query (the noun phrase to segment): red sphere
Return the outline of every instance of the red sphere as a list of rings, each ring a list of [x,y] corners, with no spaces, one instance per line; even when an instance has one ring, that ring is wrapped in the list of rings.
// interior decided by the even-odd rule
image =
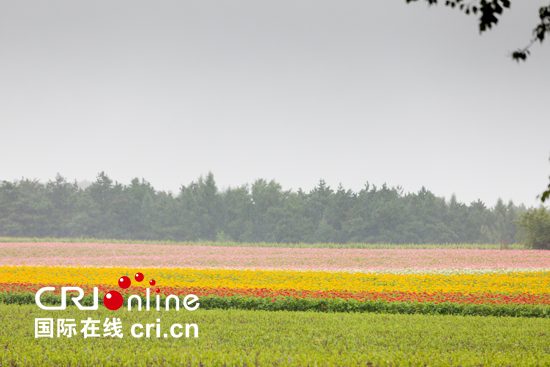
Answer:
[[[157,283],[156,282],[154,279],[151,279],[149,282],[150,285],[153,286]]]
[[[141,273],[136,273],[135,275],[135,279],[138,283],[139,282],[143,281],[144,277],[145,276]]]
[[[156,293],[160,293],[160,289],[158,287],[156,290]]]
[[[121,276],[123,277],[119,278],[118,283],[121,288],[126,289],[131,285],[131,281],[129,277],[125,276]]]
[[[104,300],[103,301],[106,308],[110,310],[117,310],[122,307],[123,303],[123,298],[121,294],[119,292],[115,291],[110,291],[104,296]]]

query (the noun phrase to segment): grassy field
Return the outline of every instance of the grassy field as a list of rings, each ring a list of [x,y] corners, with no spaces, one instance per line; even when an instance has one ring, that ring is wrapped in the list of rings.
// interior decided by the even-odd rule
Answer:
[[[0,366],[93,366],[97,365],[124,366],[188,365],[193,366],[355,366],[541,366],[550,365],[550,320],[501,317],[434,316],[422,315],[360,314],[351,313],[333,314],[306,312],[274,312],[231,310],[212,310],[153,312],[110,311],[103,308],[97,311],[80,311],[74,307],[61,311],[40,310],[36,305],[0,305]],[[89,317],[104,322],[105,318],[120,317],[124,338],[101,337],[84,339],[78,325],[75,337],[34,338],[34,318],[74,318],[77,324]],[[151,338],[135,338],[130,335],[130,325],[153,323],[160,318],[161,333],[167,333],[171,324],[196,324],[199,328],[199,338],[156,338],[154,331]]]
[[[85,238],[30,238],[8,237],[0,237],[0,242],[50,242],[73,243],[113,243],[169,245],[196,245],[226,247],[270,247],[293,248],[330,248],[341,249],[345,248],[362,249],[390,249],[394,248],[405,249],[501,249],[524,249],[524,245],[519,243],[503,245],[499,244],[397,244],[375,244],[353,243],[342,244],[328,243],[270,243],[262,242],[252,243],[203,241],[187,242],[152,240],[127,240],[107,239]]]

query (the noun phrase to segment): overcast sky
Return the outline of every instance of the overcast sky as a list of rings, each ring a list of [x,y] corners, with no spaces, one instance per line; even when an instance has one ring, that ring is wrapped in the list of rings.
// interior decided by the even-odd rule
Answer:
[[[406,5],[404,0],[359,0],[141,1],[52,1],[0,0],[0,181],[33,178],[46,182],[58,172],[72,181],[93,180],[101,170],[125,185],[134,177],[145,178],[158,190],[174,191],[212,170],[219,187],[239,186],[259,178],[274,179],[286,189],[312,189],[321,178],[334,188],[341,182],[345,187],[360,190],[366,182],[402,187],[407,192],[417,192],[422,186],[447,199],[455,192],[459,201],[468,202],[480,199],[493,207],[498,197],[531,206],[548,183],[550,148],[550,45],[534,45],[529,61],[518,65],[506,55],[527,42],[537,21],[538,8],[549,0],[514,1],[496,28],[480,36],[476,18],[442,6],[428,8],[424,1]]]

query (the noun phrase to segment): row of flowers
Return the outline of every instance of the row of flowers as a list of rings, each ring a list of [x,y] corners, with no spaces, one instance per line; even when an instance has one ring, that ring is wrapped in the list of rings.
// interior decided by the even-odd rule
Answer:
[[[192,267],[213,268],[233,268],[237,267],[269,269],[336,270],[357,270],[362,271],[402,269],[428,270],[441,269],[457,269],[550,268],[550,252],[539,250],[510,250],[506,251],[494,250],[459,249],[365,249],[305,248],[223,246],[138,244],[108,243],[40,243],[33,242],[21,243],[0,243],[0,265],[14,265],[113,266],[148,267],[152,266],[188,268]]]
[[[355,292],[336,290],[327,291],[309,290],[283,289],[276,290],[270,289],[205,288],[201,287],[160,287],[160,294],[166,296],[171,294],[180,295],[194,294],[200,297],[214,296],[219,297],[232,297],[237,296],[259,298],[267,298],[273,301],[289,297],[299,299],[335,299],[363,301],[407,302],[428,303],[443,303],[447,302],[463,304],[516,305],[550,305],[550,294],[535,294],[525,293],[505,294],[484,292],[480,293],[455,293],[437,292],[433,293],[419,292],[388,291],[384,292],[371,292],[365,291]],[[9,283],[0,283],[0,292],[8,294],[35,294],[38,289],[48,286],[52,286],[57,289],[53,292],[54,296],[60,293],[61,285],[57,284]],[[103,285],[83,285],[67,284],[63,286],[79,286],[88,294],[92,293],[94,287],[98,287],[100,299],[108,292],[115,289],[125,296],[136,294],[142,296],[146,295],[146,287],[131,287],[124,289]],[[155,291],[150,293],[154,295]]]
[[[150,279],[155,279],[158,287],[221,289],[239,289],[244,290],[265,289],[280,291],[291,289],[299,291],[337,291],[382,293],[393,292],[434,294],[438,293],[453,294],[480,293],[519,294],[550,294],[550,271],[515,271],[504,273],[491,273],[471,274],[467,273],[447,274],[403,274],[381,273],[359,273],[315,271],[267,270],[205,269],[177,268],[149,268],[105,267],[101,268],[85,267],[2,266],[0,270],[0,281],[5,283],[84,284],[101,284],[116,288],[118,279],[123,276],[128,276],[132,281],[131,286],[145,286]],[[136,282],[133,275],[142,271],[145,276],[143,282]]]

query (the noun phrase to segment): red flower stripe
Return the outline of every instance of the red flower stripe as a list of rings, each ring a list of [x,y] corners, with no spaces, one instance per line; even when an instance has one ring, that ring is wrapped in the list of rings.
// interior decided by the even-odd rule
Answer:
[[[264,288],[260,289],[203,288],[199,287],[161,287],[161,293],[165,295],[175,294],[180,295],[194,294],[198,296],[218,296],[222,297],[237,296],[276,298],[292,297],[297,298],[331,298],[347,300],[352,299],[361,301],[368,300],[374,300],[392,302],[430,302],[437,303],[448,302],[466,304],[492,304],[496,305],[509,304],[550,305],[550,294],[541,294],[519,293],[511,294],[489,293],[451,293],[437,292],[433,293],[421,292],[402,292],[398,291],[378,292],[352,292],[335,290],[335,291],[296,290],[292,289],[274,290]],[[29,292],[36,293],[41,287],[52,286],[56,288],[55,295],[60,292],[61,285],[55,284],[9,283],[0,283],[0,292],[15,293],[25,293]],[[110,290],[116,290],[125,295],[136,294],[144,296],[146,287],[130,287],[124,290],[118,287],[103,285],[95,285],[98,289],[101,297]],[[92,293],[94,285],[74,285],[68,284],[64,286],[79,286],[88,294]],[[151,289],[151,295],[155,295],[154,289]]]

